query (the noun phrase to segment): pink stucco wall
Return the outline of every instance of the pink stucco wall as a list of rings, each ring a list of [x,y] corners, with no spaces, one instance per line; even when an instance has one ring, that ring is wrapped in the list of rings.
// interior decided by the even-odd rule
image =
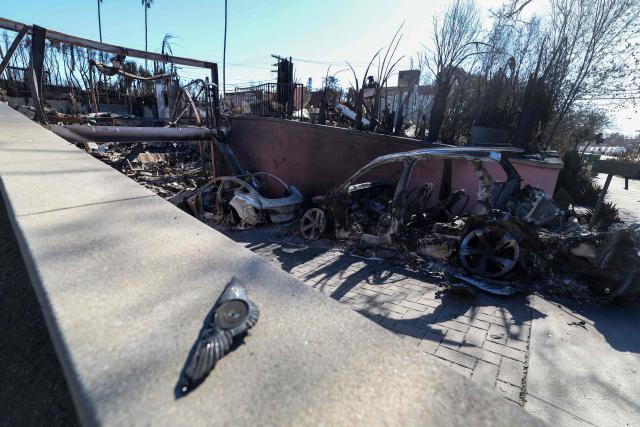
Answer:
[[[419,141],[403,138],[277,119],[252,117],[239,117],[232,120],[230,132],[230,142],[241,164],[249,170],[271,172],[300,189],[307,198],[321,194],[345,181],[356,171],[378,156],[391,153],[413,150],[428,147]],[[542,189],[553,194],[561,162],[533,162],[529,160],[513,159],[512,162],[523,178],[523,185],[528,184]],[[455,159],[452,163],[452,189],[465,188],[472,197],[467,209],[474,207],[478,183],[471,162]],[[437,199],[443,168],[443,160],[430,159],[419,163],[415,170],[411,185],[419,185],[428,181],[433,182],[435,187],[433,201]],[[505,176],[499,164],[487,161],[486,167],[496,180],[504,180]]]
[[[550,194],[553,194],[561,165],[561,163],[555,162],[550,163],[540,162],[531,163],[531,160],[517,159],[510,159],[514,167],[518,172],[522,179],[522,186],[529,185],[539,188]],[[475,174],[473,166],[469,161],[463,160],[454,160],[452,166],[452,189],[465,188],[468,194],[473,195],[477,194],[479,186],[479,181]],[[502,181],[506,180],[506,175],[498,162],[490,161],[486,161],[484,166],[496,181]],[[475,197],[472,196],[465,210],[471,210],[475,205]]]

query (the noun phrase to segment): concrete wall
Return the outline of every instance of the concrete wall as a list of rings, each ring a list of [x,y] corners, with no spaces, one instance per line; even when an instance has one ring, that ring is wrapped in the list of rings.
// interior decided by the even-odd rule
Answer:
[[[389,153],[413,150],[430,146],[412,139],[382,135],[279,119],[252,117],[240,117],[232,119],[230,137],[233,148],[242,165],[251,171],[262,171],[274,173],[301,190],[307,198],[320,194],[342,183],[360,168],[376,157]],[[561,161],[548,162],[514,159],[513,164],[523,177],[523,185],[530,184],[553,194]],[[465,188],[472,197],[468,208],[473,208],[478,182],[469,161],[457,160],[452,163],[453,180],[452,189]],[[429,160],[421,162],[415,173],[413,183],[418,185],[428,180],[434,182],[436,191],[439,187],[443,160]],[[498,164],[489,164],[487,168],[497,180],[503,180],[505,176]]]

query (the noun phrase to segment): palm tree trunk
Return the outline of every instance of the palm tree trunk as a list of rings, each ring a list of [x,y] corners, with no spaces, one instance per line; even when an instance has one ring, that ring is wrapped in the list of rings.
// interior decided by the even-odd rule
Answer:
[[[145,53],[149,52],[148,51],[147,32],[147,10],[148,8],[146,3],[146,1],[144,5],[145,15]],[[146,58],[145,59],[145,71],[147,70],[148,66],[148,62]]]
[[[224,22],[224,34],[223,57],[223,88],[222,95],[224,99],[226,92],[226,56],[227,34],[227,0],[225,0],[225,4],[224,5],[225,9]]]
[[[97,0],[98,10],[99,31],[99,38],[100,42],[104,41],[102,39],[101,20],[101,10],[100,6],[101,0]]]

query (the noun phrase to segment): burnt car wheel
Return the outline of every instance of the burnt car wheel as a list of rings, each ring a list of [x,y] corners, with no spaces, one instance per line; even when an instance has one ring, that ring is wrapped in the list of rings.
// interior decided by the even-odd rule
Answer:
[[[460,260],[463,266],[467,271],[480,276],[492,278],[503,276],[515,267],[519,257],[519,245],[516,238],[509,232],[499,227],[493,226],[486,226],[474,229],[465,236],[460,245],[459,254]]]
[[[303,237],[308,240],[317,240],[325,230],[326,224],[324,210],[317,208],[311,208],[305,212],[300,221],[300,232]]]

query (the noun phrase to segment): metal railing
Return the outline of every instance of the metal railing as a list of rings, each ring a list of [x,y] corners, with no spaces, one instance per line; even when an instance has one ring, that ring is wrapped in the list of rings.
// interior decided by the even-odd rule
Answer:
[[[0,78],[8,69],[7,80],[2,80],[3,86],[9,88],[19,96],[29,95],[36,110],[36,120],[44,124],[49,123],[45,109],[45,98],[71,92],[75,100],[82,100],[89,104],[92,111],[98,113],[100,101],[108,103],[116,98],[122,103],[122,98],[129,98],[129,104],[141,97],[154,98],[157,94],[155,83],[143,75],[137,76],[140,65],[130,59],[153,61],[161,65],[170,64],[170,69],[176,65],[204,69],[203,77],[211,86],[211,96],[207,97],[207,116],[214,116],[206,122],[208,126],[214,126],[219,129],[220,124],[218,86],[218,69],[216,63],[194,59],[143,51],[90,40],[33,25],[28,25],[0,17],[0,29],[17,32],[4,57],[0,61]],[[119,67],[103,72],[95,65],[98,59],[103,62],[105,54],[116,56]],[[137,67],[127,74],[123,68],[127,65]],[[145,62],[145,74],[150,73]],[[144,103],[140,103],[142,109]]]
[[[231,115],[252,115],[301,120],[305,118],[303,112],[304,85],[297,83],[287,84],[269,83],[243,88],[236,88],[235,92],[226,94],[224,102]]]

